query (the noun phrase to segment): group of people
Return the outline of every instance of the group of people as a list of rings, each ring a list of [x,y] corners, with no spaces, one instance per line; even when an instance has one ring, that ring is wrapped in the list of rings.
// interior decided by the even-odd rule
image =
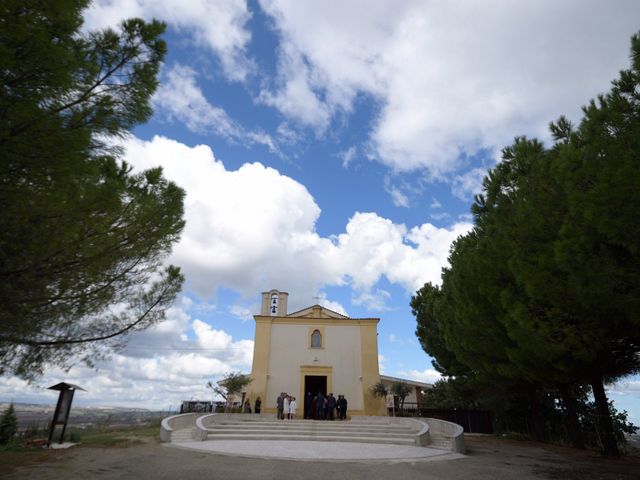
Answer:
[[[335,398],[332,392],[325,396],[320,392],[315,396],[308,392],[304,400],[304,418],[318,420],[334,420],[337,415],[337,420],[346,420],[347,416],[347,400],[342,394]],[[291,420],[295,419],[297,414],[297,404],[296,397],[288,395],[286,392],[281,392],[276,400],[277,410],[277,418],[282,420],[286,419]],[[252,413],[251,405],[249,399],[246,399],[243,406],[243,413]],[[259,414],[261,411],[261,400],[258,396],[255,402],[254,413]]]
[[[281,392],[280,396],[278,396],[276,401],[277,407],[277,419],[295,419],[297,411],[297,404],[296,397],[290,396],[285,392]]]
[[[257,414],[261,413],[261,398],[257,397],[255,401],[254,408],[254,412]],[[249,399],[247,398],[243,406],[243,413],[252,413],[251,406]]]
[[[334,420],[336,412],[338,420],[345,420],[347,417],[347,407],[348,403],[344,395],[338,395],[337,400],[331,392],[326,397],[320,392],[314,396],[309,391],[305,398],[305,419],[326,420]]]

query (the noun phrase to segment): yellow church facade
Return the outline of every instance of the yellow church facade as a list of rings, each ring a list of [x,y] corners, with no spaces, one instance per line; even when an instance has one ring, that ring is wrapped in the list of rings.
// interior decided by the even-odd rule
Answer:
[[[261,397],[263,413],[276,413],[276,399],[282,391],[296,397],[301,407],[306,393],[343,395],[348,399],[348,415],[385,415],[384,399],[376,398],[369,389],[380,380],[378,358],[377,327],[380,318],[350,318],[319,305],[315,305],[292,313],[287,313],[288,293],[275,290],[262,293],[262,302],[260,314],[254,316],[255,326],[254,352],[251,376],[252,382],[246,388],[246,397],[253,403],[257,397]]]

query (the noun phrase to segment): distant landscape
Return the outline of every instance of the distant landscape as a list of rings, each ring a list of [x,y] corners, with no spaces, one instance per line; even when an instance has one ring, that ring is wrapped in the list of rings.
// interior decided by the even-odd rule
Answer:
[[[80,429],[85,429],[100,426],[107,428],[114,428],[126,426],[147,424],[168,415],[167,411],[153,411],[141,408],[115,407],[78,406],[71,409],[68,425]],[[55,405],[19,403],[14,403],[19,430],[47,428],[53,417],[55,410]],[[0,404],[0,412],[5,410],[10,404],[5,402]]]

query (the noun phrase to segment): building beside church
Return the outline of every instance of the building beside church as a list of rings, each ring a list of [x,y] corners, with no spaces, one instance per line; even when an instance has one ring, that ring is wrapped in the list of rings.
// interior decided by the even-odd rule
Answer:
[[[385,400],[374,397],[369,388],[381,380],[378,359],[377,327],[380,318],[351,318],[321,306],[316,305],[291,313],[287,313],[288,293],[272,290],[262,294],[261,314],[253,316],[256,322],[252,371],[252,382],[247,386],[245,396],[253,403],[257,397],[261,397],[263,413],[276,413],[276,399],[282,391],[297,397],[300,407],[307,392],[340,395],[344,395],[348,401],[349,415],[386,415]]]

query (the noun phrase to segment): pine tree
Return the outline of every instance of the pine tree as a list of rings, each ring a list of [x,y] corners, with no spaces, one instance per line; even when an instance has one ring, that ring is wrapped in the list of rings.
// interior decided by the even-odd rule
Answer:
[[[11,403],[8,408],[4,411],[0,417],[0,444],[6,444],[10,442],[17,432],[17,418],[14,407],[13,403]]]
[[[157,75],[167,47],[160,37],[166,27],[158,21],[126,20],[117,31],[109,29],[89,34],[81,34],[82,14],[88,0],[61,0],[50,3],[32,0],[6,0],[0,6],[0,203],[0,373],[13,373],[29,379],[39,374],[46,363],[65,365],[82,357],[88,364],[120,345],[127,334],[159,322],[181,288],[183,278],[178,268],[163,263],[183,229],[183,190],[163,177],[159,168],[135,174],[120,158],[121,150],[113,146],[114,141],[151,116],[150,98],[157,86]]]

